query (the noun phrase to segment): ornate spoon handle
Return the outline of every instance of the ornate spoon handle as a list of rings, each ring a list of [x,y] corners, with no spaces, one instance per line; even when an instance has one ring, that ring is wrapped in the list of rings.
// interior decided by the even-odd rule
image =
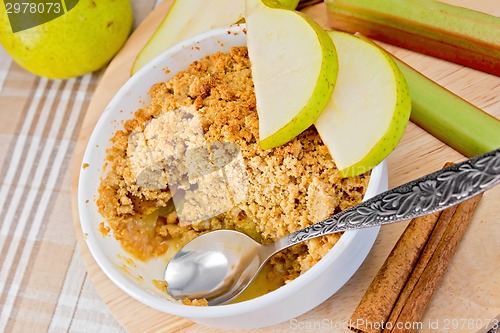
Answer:
[[[376,226],[410,219],[442,210],[466,200],[500,183],[500,148],[490,152],[427,175],[375,196],[357,205],[315,224],[291,234],[277,242],[279,250],[309,239],[328,234],[354,229]]]

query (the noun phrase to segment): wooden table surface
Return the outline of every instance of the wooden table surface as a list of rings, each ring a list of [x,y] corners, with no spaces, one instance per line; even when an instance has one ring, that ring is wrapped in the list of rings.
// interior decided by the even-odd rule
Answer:
[[[500,274],[496,263],[500,262],[500,238],[496,235],[500,227],[500,220],[497,215],[500,192],[500,186],[486,193],[470,227],[453,260],[423,320],[423,332],[445,332],[447,323],[454,321],[474,320],[479,323],[472,326],[462,325],[452,332],[481,332],[479,326],[500,315]],[[203,326],[182,318],[162,313],[143,305],[122,292],[107,278],[94,261],[83,240],[76,207],[76,188],[84,149],[97,120],[114,94],[129,77],[129,70],[136,55],[155,30],[171,4],[173,0],[165,0],[136,30],[120,53],[114,59],[103,76],[89,106],[81,131],[75,153],[73,177],[73,210],[76,232],[86,266],[99,294],[123,326],[130,332],[220,332],[220,330]],[[383,227],[372,250],[363,264],[349,282],[334,295],[315,309],[297,318],[295,323],[301,323],[304,332],[309,330],[305,328],[323,321],[329,323],[324,330],[330,332],[349,332],[345,329],[337,327],[346,322],[385,259],[405,227],[406,222]],[[388,50],[424,74],[463,98],[500,119],[500,78],[474,70],[391,46],[383,45]],[[446,161],[461,161],[464,157],[410,122],[400,144],[388,159],[390,188],[441,168]],[[500,16],[500,7],[497,0],[447,0],[447,2]],[[324,3],[303,10],[324,26],[328,27]],[[254,332],[288,332],[295,327],[289,321],[275,326],[259,329]]]

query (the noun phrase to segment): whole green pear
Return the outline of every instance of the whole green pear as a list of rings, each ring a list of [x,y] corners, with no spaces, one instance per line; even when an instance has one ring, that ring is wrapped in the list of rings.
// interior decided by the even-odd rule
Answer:
[[[20,66],[37,75],[55,79],[63,79],[77,76],[100,69],[109,62],[122,46],[130,33],[133,21],[133,15],[130,0],[79,0],[75,6],[62,15],[45,23],[14,33],[8,16],[4,0],[0,0],[0,42],[5,49]],[[30,14],[26,14],[26,19],[30,19]]]

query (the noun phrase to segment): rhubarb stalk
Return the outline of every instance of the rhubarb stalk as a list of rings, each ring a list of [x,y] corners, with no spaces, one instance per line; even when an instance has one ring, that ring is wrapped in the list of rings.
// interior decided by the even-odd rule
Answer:
[[[358,32],[368,37],[443,59],[499,76],[500,76],[500,18],[480,12],[432,0],[326,0],[330,24],[333,28],[353,33]]]
[[[456,150],[466,156],[471,157],[496,149],[500,147],[500,120],[487,113],[434,82],[400,60],[393,57],[405,77],[409,87],[412,101],[411,121]]]

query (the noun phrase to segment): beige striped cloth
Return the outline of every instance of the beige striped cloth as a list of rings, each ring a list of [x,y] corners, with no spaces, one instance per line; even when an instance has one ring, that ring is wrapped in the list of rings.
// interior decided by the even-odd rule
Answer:
[[[74,232],[71,207],[71,160],[76,141],[86,110],[102,71],[67,80],[50,80],[32,75],[13,62],[9,55],[0,46],[0,303],[0,332],[104,332],[108,333],[124,331],[95,291],[80,255]],[[155,1],[132,0],[136,25],[152,9]]]

